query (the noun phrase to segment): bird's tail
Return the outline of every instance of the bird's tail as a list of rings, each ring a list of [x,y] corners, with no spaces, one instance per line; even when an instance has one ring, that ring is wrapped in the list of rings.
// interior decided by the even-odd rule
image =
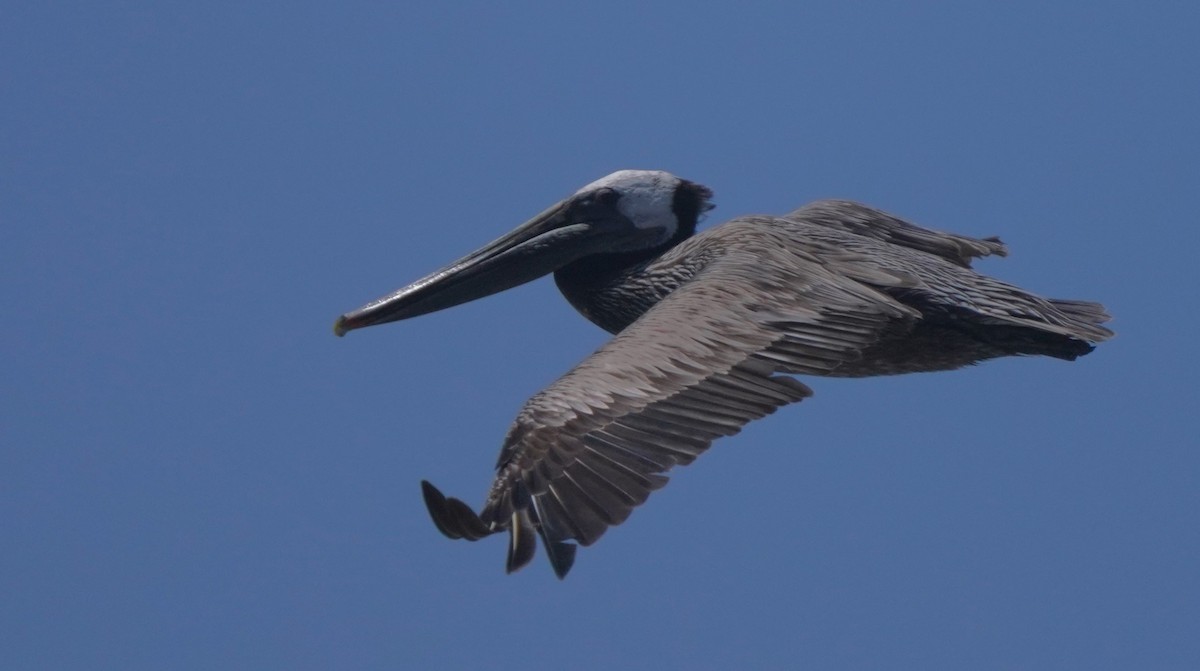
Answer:
[[[1066,360],[1074,360],[1093,351],[1095,344],[1113,338],[1114,332],[1103,326],[1110,318],[1102,305],[1094,302],[1062,299],[1046,299],[1035,317],[1011,315],[999,318],[993,317],[985,327],[975,330],[974,336],[984,342],[997,347],[1005,354],[1048,356]]]
[[[1109,339],[1114,336],[1114,332],[1102,325],[1111,319],[1104,306],[1096,302],[1062,299],[1049,299],[1050,304],[1067,318],[1067,326],[1072,329],[1077,337],[1092,343],[1098,343]]]

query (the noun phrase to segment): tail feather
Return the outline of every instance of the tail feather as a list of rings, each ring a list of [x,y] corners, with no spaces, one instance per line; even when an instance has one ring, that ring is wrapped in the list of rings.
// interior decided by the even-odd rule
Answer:
[[[1111,318],[1101,304],[1085,301],[1057,299],[1038,299],[1042,306],[1036,313],[1019,315],[991,315],[975,323],[958,324],[977,340],[998,349],[1001,355],[1041,355],[1067,360],[1074,360],[1093,351],[1095,344],[1113,337],[1113,331],[1101,325]]]
[[[1114,331],[1100,325],[1112,319],[1102,304],[1094,302],[1064,299],[1049,299],[1049,303],[1069,320],[1069,326],[1075,330],[1080,338],[1095,343],[1101,342],[1114,336]]]
[[[1015,325],[1004,323],[962,325],[961,328],[985,348],[994,348],[979,359],[990,358],[995,356],[1028,355],[1046,356],[1071,361],[1092,351],[1095,347],[1085,340],[1050,329]]]

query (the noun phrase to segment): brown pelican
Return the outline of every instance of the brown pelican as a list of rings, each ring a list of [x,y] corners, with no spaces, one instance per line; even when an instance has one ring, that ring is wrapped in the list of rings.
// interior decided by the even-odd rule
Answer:
[[[864,205],[843,201],[818,201],[784,216],[743,216],[696,235],[697,219],[712,207],[710,189],[665,172],[625,170],[589,184],[501,238],[438,271],[336,320],[335,334],[429,313],[499,292],[550,273],[569,302],[591,321],[616,336],[524,405],[504,440],[494,482],[480,513],[422,481],[423,497],[436,526],[445,536],[475,540],[506,530],[510,535],[506,570],[512,572],[532,560],[539,536],[558,577],[564,577],[573,564],[577,544],[589,546],[667,482],[666,470],[693,462],[716,438],[737,433],[744,424],[811,395],[809,387],[786,374],[856,377],[954,369],[999,356],[1039,354],[1072,361],[1112,335],[1104,308],[1097,303],[1043,298],[971,270],[972,258],[1007,254],[999,238],[978,239],[924,229]]]

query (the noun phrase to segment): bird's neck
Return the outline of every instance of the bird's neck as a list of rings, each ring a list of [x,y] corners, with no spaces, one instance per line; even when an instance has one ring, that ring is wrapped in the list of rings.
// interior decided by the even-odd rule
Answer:
[[[592,255],[578,260],[555,272],[555,283],[571,305],[592,322],[611,333],[617,333],[634,321],[669,293],[674,287],[658,287],[646,276],[646,267],[663,253],[662,249],[629,253]]]

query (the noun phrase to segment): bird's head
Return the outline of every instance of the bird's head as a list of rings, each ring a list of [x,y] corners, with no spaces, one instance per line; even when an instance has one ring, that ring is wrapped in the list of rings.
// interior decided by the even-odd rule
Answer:
[[[700,215],[710,209],[711,190],[663,171],[622,170],[592,182],[502,237],[442,269],[338,318],[333,330],[340,336],[351,330],[422,315],[497,293],[553,272],[586,256],[666,250],[694,233]]]

